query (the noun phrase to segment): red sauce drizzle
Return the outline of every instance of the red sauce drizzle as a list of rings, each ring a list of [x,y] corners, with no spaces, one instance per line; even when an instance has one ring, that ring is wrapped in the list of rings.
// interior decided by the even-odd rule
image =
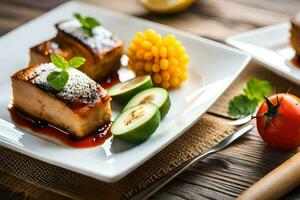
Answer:
[[[293,63],[296,67],[300,68],[300,56],[296,55],[291,59],[292,65]]]
[[[17,109],[12,106],[9,110],[11,115],[11,119],[18,125],[25,128],[28,128],[37,134],[53,137],[59,140],[65,144],[71,147],[78,148],[85,148],[94,147],[100,145],[104,143],[106,139],[110,138],[112,135],[109,129],[111,125],[111,122],[93,132],[86,137],[82,138],[77,138],[70,134],[52,125],[48,124],[44,121],[34,119]]]
[[[100,85],[105,89],[107,89],[111,87],[115,84],[119,82],[120,82],[118,74],[115,74],[111,76],[104,80],[99,82]]]

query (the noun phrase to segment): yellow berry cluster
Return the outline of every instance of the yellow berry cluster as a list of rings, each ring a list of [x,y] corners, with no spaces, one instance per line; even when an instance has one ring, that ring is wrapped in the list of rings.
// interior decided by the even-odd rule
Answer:
[[[166,89],[178,87],[181,83],[187,79],[187,65],[189,61],[189,57],[185,54],[185,49],[181,43],[176,38],[173,34],[170,34],[165,37],[162,36],[151,29],[148,29],[143,32],[137,32],[135,36],[133,37],[132,42],[128,48],[127,55],[129,58],[128,66],[138,75],[150,74],[155,85],[160,86]]]

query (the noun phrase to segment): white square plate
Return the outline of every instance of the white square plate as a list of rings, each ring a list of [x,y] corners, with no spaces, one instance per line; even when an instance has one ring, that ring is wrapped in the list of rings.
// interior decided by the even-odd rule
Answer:
[[[287,22],[278,24],[258,29],[233,36],[226,39],[226,43],[238,48],[252,55],[254,59],[270,70],[281,76],[298,84],[300,84],[300,68],[294,65],[290,60],[295,56],[295,52],[292,48],[289,43],[289,39],[290,33],[289,34],[290,24]]]
[[[250,60],[250,56],[242,52],[218,43],[176,30],[172,28],[133,17],[124,15],[78,2],[68,2],[7,34],[0,39],[0,59],[1,63],[0,84],[1,97],[0,102],[0,127],[0,145],[52,164],[107,182],[114,182],[126,175],[162,149],[192,126],[226,89],[245,67]],[[171,33],[175,34],[184,45],[190,58],[189,73],[188,81],[181,87],[170,92],[172,105],[169,113],[162,121],[159,127],[152,137],[144,143],[137,146],[129,146],[112,139],[106,141],[102,146],[86,149],[74,149],[59,145],[31,134],[15,127],[12,123],[7,107],[12,98],[10,76],[19,69],[26,67],[29,60],[29,48],[54,36],[56,32],[53,24],[60,20],[71,18],[74,12],[79,12],[85,15],[93,16],[99,19],[103,25],[124,40],[127,47],[133,35],[137,32],[150,27],[164,35]],[[113,103],[113,110],[115,115],[118,110]]]

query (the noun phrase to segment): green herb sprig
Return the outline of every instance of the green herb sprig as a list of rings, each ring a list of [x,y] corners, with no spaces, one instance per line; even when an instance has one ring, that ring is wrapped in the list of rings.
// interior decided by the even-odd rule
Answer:
[[[245,117],[254,113],[258,105],[263,101],[265,96],[269,94],[273,91],[272,87],[268,81],[261,80],[255,79],[250,79],[247,83],[246,87],[243,90],[243,94],[236,96],[231,100],[230,99],[228,113],[230,117],[235,118],[240,118]]]
[[[67,61],[61,56],[57,54],[51,54],[50,59],[51,57],[51,61],[57,68],[61,69],[58,71],[54,71],[50,73],[47,77],[47,80],[51,87],[56,90],[61,90],[67,83],[69,79],[69,76],[68,69],[73,68],[77,68],[84,64],[86,60],[82,57],[74,57],[71,59]]]
[[[77,13],[74,13],[74,17],[80,22],[83,28],[83,29],[88,36],[92,37],[93,35],[92,29],[95,27],[100,26],[101,24],[98,20],[92,17],[82,17],[81,14]]]

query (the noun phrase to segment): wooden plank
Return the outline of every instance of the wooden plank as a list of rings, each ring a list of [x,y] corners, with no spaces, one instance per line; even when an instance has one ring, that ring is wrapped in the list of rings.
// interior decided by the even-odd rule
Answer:
[[[7,4],[3,3],[0,7],[1,12],[0,13],[0,17],[3,19],[13,19],[21,21],[27,21],[32,19],[43,13],[43,11],[39,9],[30,8],[21,6],[17,6],[12,4]]]
[[[4,34],[17,27],[21,25],[42,14],[44,12],[43,11],[24,7],[20,7],[9,4],[4,4],[3,2],[0,7],[0,35]]]
[[[255,7],[260,8],[267,10],[271,10],[277,12],[284,13],[288,15],[293,15],[299,12],[300,6],[300,2],[297,0],[283,0],[285,1],[279,0],[271,0],[273,1],[267,0],[250,0],[252,1],[246,0],[229,0],[233,2],[242,4]]]
[[[38,16],[44,13],[45,11],[57,6],[58,5],[67,0],[52,1],[48,0],[38,1],[31,1],[25,0],[27,1],[11,0],[2,0],[0,6],[0,36],[6,33]],[[37,6],[32,6],[35,5]]]
[[[1,0],[1,5],[5,5],[3,4],[9,5],[13,5],[16,7],[20,7],[20,6],[24,8],[35,9],[40,9],[46,11],[51,9],[67,1],[68,0],[54,0],[56,1],[50,0],[37,0],[39,1],[33,0]]]

